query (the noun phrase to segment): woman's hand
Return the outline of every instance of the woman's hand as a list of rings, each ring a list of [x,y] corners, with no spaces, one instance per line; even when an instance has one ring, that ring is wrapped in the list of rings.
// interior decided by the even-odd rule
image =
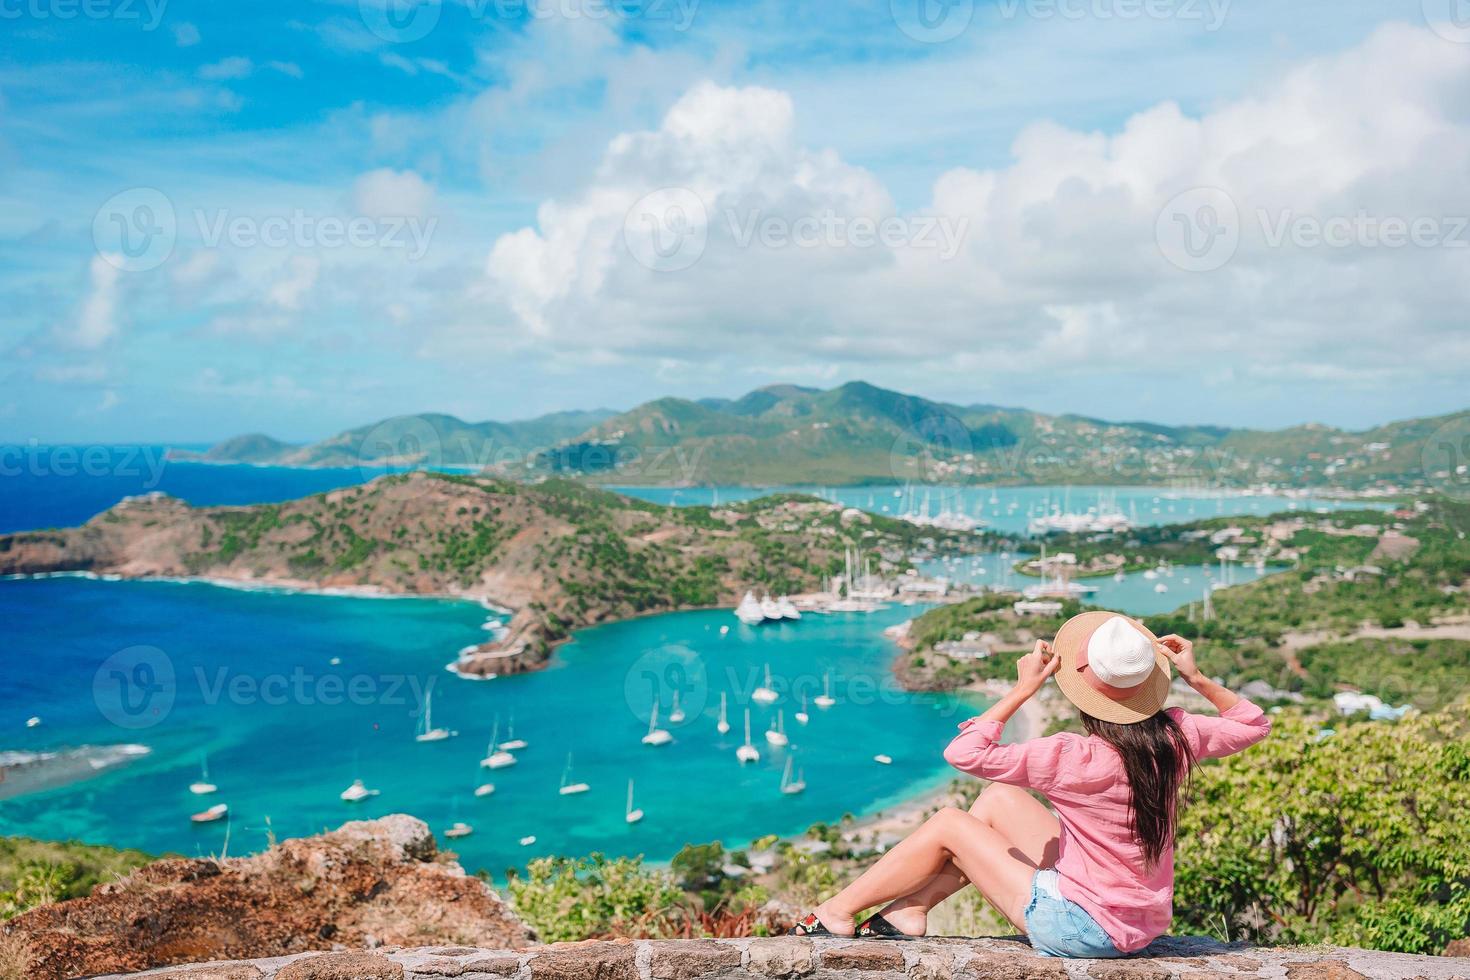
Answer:
[[[1173,663],[1181,678],[1192,685],[1203,676],[1194,659],[1193,642],[1174,633],[1159,639],[1160,644]]]
[[[1061,659],[1056,656],[1050,643],[1038,639],[1030,653],[1023,656],[1017,662],[1017,671],[1018,677],[1016,689],[1028,698],[1035,695],[1044,685],[1047,679],[1059,669]]]

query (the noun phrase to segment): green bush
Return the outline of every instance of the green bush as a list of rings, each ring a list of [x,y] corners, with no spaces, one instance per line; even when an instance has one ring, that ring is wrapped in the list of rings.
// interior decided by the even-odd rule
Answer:
[[[524,876],[511,872],[506,886],[516,910],[545,942],[572,941],[611,935],[659,937],[676,934],[679,927],[679,908],[683,898],[670,873],[643,867],[641,858],[609,858],[597,852],[584,858],[551,857],[535,859],[528,864]]]
[[[1223,938],[1298,943],[1319,942],[1418,953],[1439,953],[1450,940],[1464,936],[1470,920],[1470,802],[1470,726],[1464,701],[1443,714],[1411,716],[1397,723],[1343,722],[1334,733],[1301,718],[1283,720],[1263,745],[1202,769],[1195,781],[1195,800],[1181,815],[1176,863],[1176,929],[1211,932]]]

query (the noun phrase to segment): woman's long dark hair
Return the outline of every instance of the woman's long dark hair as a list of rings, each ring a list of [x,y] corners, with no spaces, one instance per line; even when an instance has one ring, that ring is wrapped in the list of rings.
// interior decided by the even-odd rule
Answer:
[[[1123,762],[1130,793],[1131,829],[1149,868],[1153,868],[1174,839],[1181,794],[1187,795],[1190,775],[1196,760],[1186,737],[1176,721],[1163,710],[1144,721],[1132,724],[1110,723],[1082,713],[1083,726],[1089,734],[1101,738],[1118,752]]]

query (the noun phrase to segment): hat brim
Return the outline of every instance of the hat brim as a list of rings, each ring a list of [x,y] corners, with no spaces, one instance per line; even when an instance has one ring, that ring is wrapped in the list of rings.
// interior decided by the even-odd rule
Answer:
[[[1159,645],[1157,637],[1140,622],[1127,616],[1107,611],[1093,611],[1078,614],[1063,625],[1053,642],[1054,654],[1061,658],[1061,664],[1054,678],[1065,697],[1086,714],[1103,721],[1119,724],[1135,724],[1151,717],[1162,709],[1168,697],[1171,682],[1170,661]],[[1114,699],[1093,687],[1078,669],[1079,654],[1094,631],[1113,616],[1120,616],[1147,636],[1155,645],[1156,666],[1154,672],[1124,699]]]

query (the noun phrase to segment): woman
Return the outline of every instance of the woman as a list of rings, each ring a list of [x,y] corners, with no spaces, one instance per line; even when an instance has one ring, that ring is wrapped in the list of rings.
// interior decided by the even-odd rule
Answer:
[[[1052,644],[1041,642],[1018,662],[1018,682],[1012,691],[979,716],[962,723],[944,758],[957,769],[993,781],[969,811],[946,807],[798,925],[795,934],[899,938],[924,935],[928,911],[970,882],[1045,955],[1073,957],[1116,957],[1138,951],[1167,930],[1172,918],[1173,850],[1178,797],[1196,760],[1236,753],[1267,737],[1271,724],[1258,707],[1205,677],[1196,666],[1191,642],[1173,634],[1159,640],[1138,621],[1108,612],[1087,612],[1067,621]],[[1086,736],[1065,733],[1005,746],[999,743],[1004,723],[1054,675],[1063,694],[1081,710]],[[1162,708],[1169,691],[1171,662],[1184,680],[1217,708],[1219,718]],[[879,906],[882,912],[856,924],[860,911]],[[1054,812],[1026,792],[1028,788],[1046,797]]]

